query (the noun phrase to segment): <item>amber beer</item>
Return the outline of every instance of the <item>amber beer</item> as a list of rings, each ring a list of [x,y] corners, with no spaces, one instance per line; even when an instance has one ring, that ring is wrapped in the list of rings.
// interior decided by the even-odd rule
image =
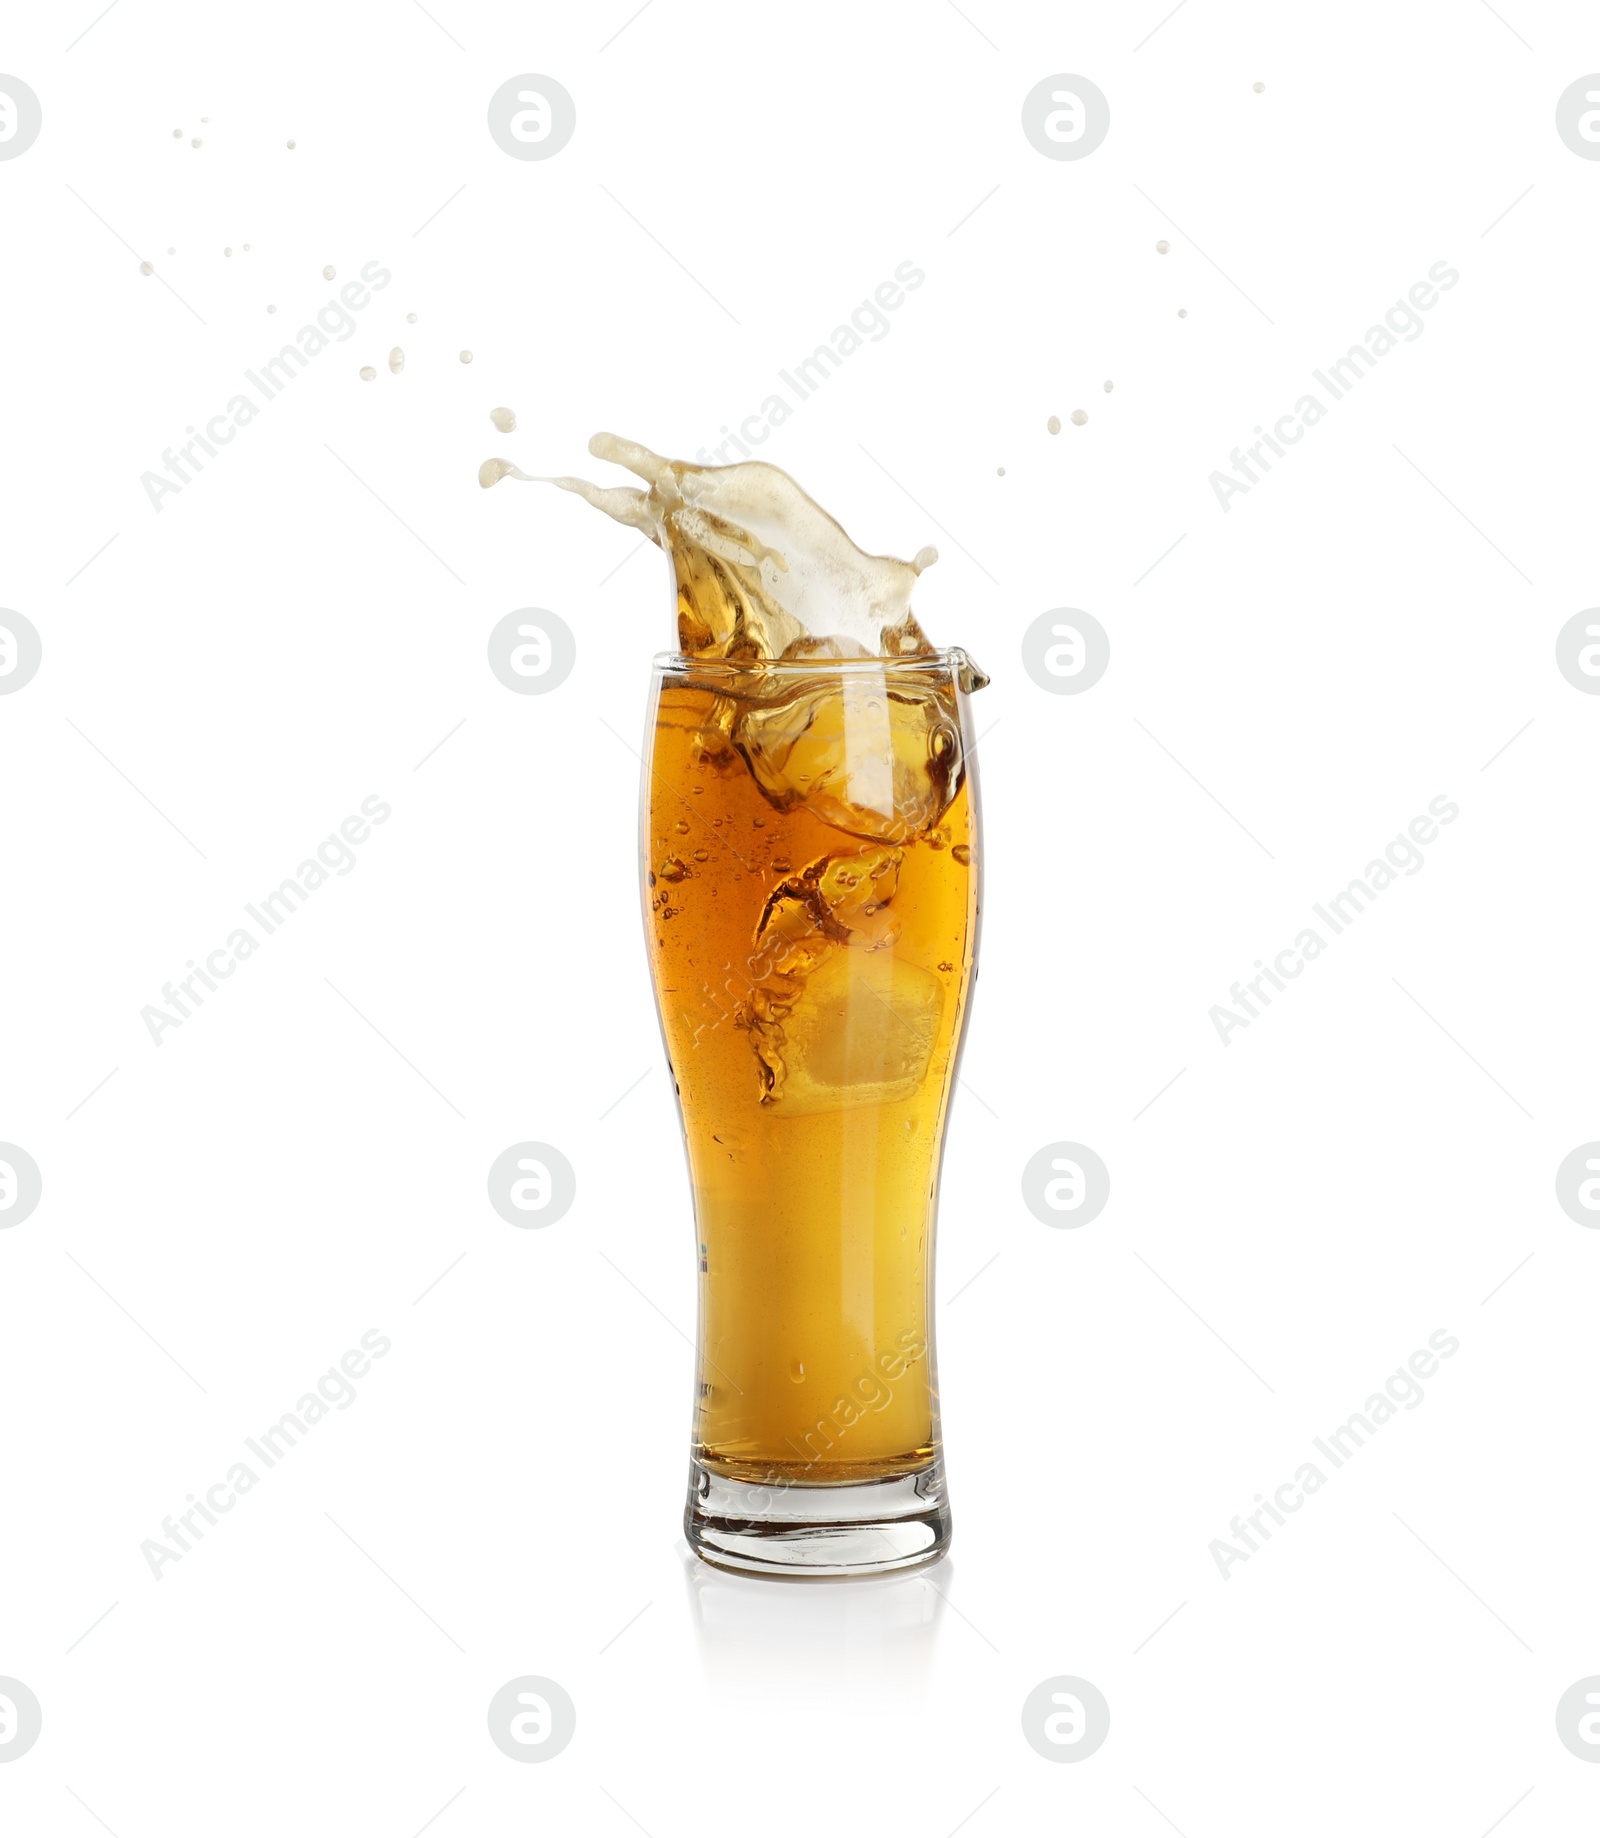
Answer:
[[[706,1560],[737,1570],[808,1575],[886,1571],[937,1558],[950,1538],[941,1462],[932,1301],[935,1212],[941,1148],[977,948],[979,903],[977,800],[970,753],[964,654],[732,663],[678,656],[656,660],[641,834],[650,965],[687,1143],[699,1248],[698,1382],[686,1533]]]

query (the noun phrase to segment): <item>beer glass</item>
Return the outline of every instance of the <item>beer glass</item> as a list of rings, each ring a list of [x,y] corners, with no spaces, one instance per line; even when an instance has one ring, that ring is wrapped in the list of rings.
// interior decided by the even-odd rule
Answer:
[[[935,1214],[943,1138],[974,972],[979,926],[979,822],[967,696],[976,672],[962,651],[908,656],[736,662],[672,655],[656,658],[647,725],[641,839],[647,949],[687,1149],[698,1244],[697,1384],[685,1532],[692,1550],[715,1566],[751,1574],[811,1577],[885,1573],[936,1560],[952,1532],[941,1451],[933,1317]]]

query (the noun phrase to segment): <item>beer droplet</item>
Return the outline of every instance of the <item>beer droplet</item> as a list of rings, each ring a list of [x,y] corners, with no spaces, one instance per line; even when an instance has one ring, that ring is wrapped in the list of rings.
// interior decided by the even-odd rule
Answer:
[[[362,366],[359,373],[361,380],[366,381],[374,380],[376,376],[376,369],[370,365]]]
[[[1263,93],[1265,89],[1265,83],[1257,80],[1252,86],[1254,93]]]
[[[148,276],[154,273],[152,264],[147,260],[141,262],[139,271],[143,275]]]
[[[1156,252],[1163,255],[1169,252],[1170,244],[1166,239],[1161,239],[1156,242],[1155,246]]]
[[[678,820],[674,827],[677,833],[682,834],[688,834],[690,826],[686,820]]]
[[[490,414],[490,418],[496,429],[504,433],[510,433],[516,429],[516,417],[514,411],[506,407],[495,407]]]
[[[183,130],[179,128],[172,131],[174,138],[182,140],[183,135]]]
[[[295,140],[291,139],[286,142],[287,150],[295,150],[296,146]]]
[[[805,1369],[802,1361],[796,1360],[790,1363],[789,1376],[792,1382],[798,1385],[805,1382]]]
[[[514,463],[502,458],[489,458],[484,461],[480,467],[478,475],[480,486],[487,489],[506,477],[514,477],[528,481],[528,475],[524,474]]]
[[[208,117],[202,117],[201,120],[202,124],[210,124],[212,118]]]
[[[773,871],[779,874],[789,874],[792,870],[792,862],[786,857],[775,857],[770,864]]]
[[[225,247],[223,252],[225,257],[231,257],[233,251],[231,247]]]
[[[704,849],[693,851],[693,858],[696,862],[703,863],[709,860],[709,852]]]
[[[463,364],[470,364],[473,360],[473,353],[469,350],[464,349],[459,354],[459,361]]]
[[[417,317],[416,313],[412,312],[406,315],[407,323],[417,323]]]
[[[333,265],[326,265],[322,271],[322,277],[326,280],[331,280],[335,278],[336,271]]]
[[[1072,423],[1077,426],[1085,425],[1088,419],[1087,412],[1081,408],[1073,411],[1071,417]]]
[[[388,366],[391,372],[395,374],[401,373],[405,366],[405,355],[402,348],[396,346],[391,350],[388,360]]]
[[[1108,379],[1104,382],[1103,387],[1105,393],[1109,394],[1113,392],[1114,385],[1112,381]]]
[[[1006,476],[1006,470],[1003,466],[996,468],[997,476],[1002,477]]]
[[[173,256],[177,253],[175,247],[170,247],[166,250],[169,256]]]
[[[203,140],[199,138],[193,138],[191,141],[191,148],[198,149],[203,146]]]
[[[1188,310],[1179,308],[1178,311],[1177,316],[1181,318],[1187,318],[1188,314]]]
[[[952,847],[951,852],[952,858],[963,866],[969,865],[971,860],[971,853],[970,846],[966,844],[957,844]]]
[[[1061,427],[1061,423],[1059,417],[1055,415],[1051,415],[1047,422],[1047,430],[1050,434],[1055,435],[1059,434]]]
[[[275,304],[269,304],[266,308],[268,315],[275,314],[276,310]]]
[[[672,883],[680,882],[689,874],[686,865],[676,856],[667,856],[659,869],[660,878]]]

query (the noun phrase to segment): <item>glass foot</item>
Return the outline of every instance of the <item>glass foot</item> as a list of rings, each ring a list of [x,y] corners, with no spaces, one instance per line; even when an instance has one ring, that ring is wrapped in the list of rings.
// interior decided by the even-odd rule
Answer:
[[[807,1579],[880,1575],[936,1562],[947,1551],[953,1530],[940,1459],[917,1474],[856,1484],[754,1483],[725,1479],[692,1461],[684,1531],[691,1550],[706,1563],[735,1573]]]

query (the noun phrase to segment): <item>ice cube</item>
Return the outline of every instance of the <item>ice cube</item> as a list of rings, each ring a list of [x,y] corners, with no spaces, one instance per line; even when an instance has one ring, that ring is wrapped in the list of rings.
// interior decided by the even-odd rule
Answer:
[[[944,991],[937,976],[886,951],[833,946],[821,964],[808,974],[782,1025],[783,1079],[774,1117],[806,1116],[902,1101],[914,1095],[927,1077],[942,1018]]]
[[[892,688],[883,673],[866,670],[822,682],[808,681],[781,698],[743,704],[735,718],[732,737],[768,802],[783,812],[803,805],[821,820],[850,834],[877,840],[905,841],[936,822],[961,784],[962,757],[958,717],[950,694],[934,682],[896,681]]]

